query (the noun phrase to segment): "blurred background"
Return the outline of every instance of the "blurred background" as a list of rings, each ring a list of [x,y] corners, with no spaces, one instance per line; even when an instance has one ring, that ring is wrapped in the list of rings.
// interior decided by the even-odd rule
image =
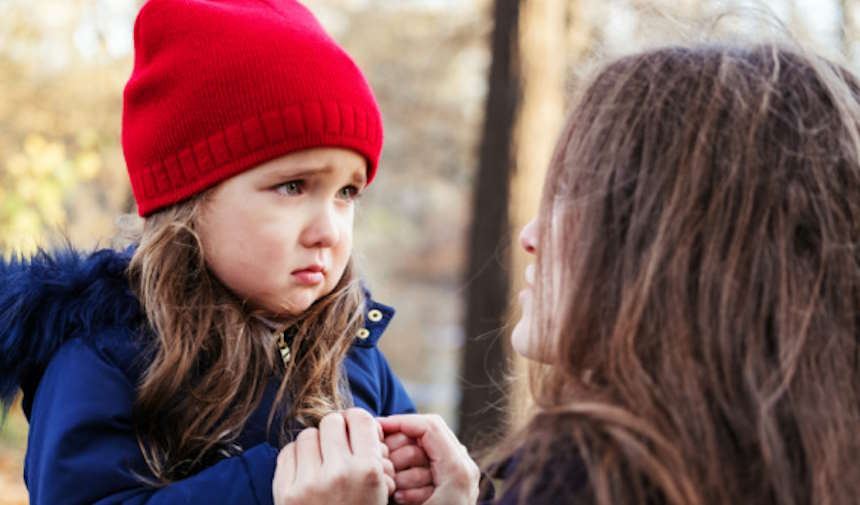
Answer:
[[[382,106],[386,137],[379,175],[360,203],[356,232],[358,261],[377,300],[396,306],[397,314],[380,345],[422,411],[441,413],[470,447],[477,447],[524,410],[520,364],[509,356],[507,334],[519,315],[514,303],[526,260],[516,244],[519,229],[536,211],[542,178],[571,93],[593,61],[662,43],[741,34],[784,37],[786,33],[823,54],[856,68],[860,51],[856,37],[859,0],[772,0],[761,3],[693,0],[310,0],[305,2],[366,73]],[[27,254],[64,236],[81,249],[112,246],[119,216],[135,212],[120,146],[122,90],[133,64],[132,25],[142,0],[0,0],[0,255]],[[28,424],[16,404],[0,428],[0,505],[28,503],[21,476]],[[731,15],[716,26],[701,22],[727,10]]]

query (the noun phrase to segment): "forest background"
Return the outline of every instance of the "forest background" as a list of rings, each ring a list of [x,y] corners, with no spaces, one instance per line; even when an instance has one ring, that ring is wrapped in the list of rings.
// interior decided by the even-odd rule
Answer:
[[[364,69],[382,107],[386,135],[379,175],[359,204],[356,235],[359,264],[376,299],[396,306],[397,314],[380,345],[421,411],[441,413],[472,449],[524,412],[522,364],[510,356],[508,336],[519,315],[515,299],[527,260],[516,245],[517,231],[536,211],[543,176],[571,94],[595,61],[661,44],[736,37],[790,37],[856,70],[860,59],[858,0],[770,0],[758,3],[708,0],[309,0],[304,2]],[[119,217],[136,213],[120,146],[122,91],[133,65],[132,26],[142,0],[0,0],[0,255],[29,254],[64,237],[82,249],[112,246]],[[16,405],[0,428],[0,505],[27,504],[22,472],[28,424]]]

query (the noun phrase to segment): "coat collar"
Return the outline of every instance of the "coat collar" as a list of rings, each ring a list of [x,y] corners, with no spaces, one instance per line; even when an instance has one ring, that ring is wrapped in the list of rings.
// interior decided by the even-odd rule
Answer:
[[[374,347],[389,324],[395,313],[395,309],[391,306],[385,305],[374,300],[368,290],[364,288],[366,302],[363,322],[363,326],[355,337],[354,345],[361,347]]]

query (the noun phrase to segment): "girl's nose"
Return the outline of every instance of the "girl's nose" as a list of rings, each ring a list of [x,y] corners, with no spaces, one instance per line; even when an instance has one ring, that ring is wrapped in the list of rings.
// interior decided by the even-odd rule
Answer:
[[[528,224],[523,227],[519,236],[520,244],[527,253],[534,254],[536,253],[537,245],[537,222],[535,217]]]
[[[331,247],[338,242],[340,233],[337,221],[338,217],[333,209],[328,207],[319,210],[305,229],[301,239],[305,247]]]

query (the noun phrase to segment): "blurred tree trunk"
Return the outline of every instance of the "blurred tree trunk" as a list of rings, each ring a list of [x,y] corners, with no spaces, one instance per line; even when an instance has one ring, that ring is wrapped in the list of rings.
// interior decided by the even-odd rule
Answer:
[[[492,59],[477,178],[473,196],[473,220],[471,226],[468,269],[465,277],[468,285],[465,325],[466,342],[462,357],[460,380],[461,398],[459,407],[460,419],[458,436],[463,443],[472,448],[483,437],[497,433],[501,425],[507,403],[503,379],[507,368],[507,342],[501,332],[507,307],[509,288],[509,248],[501,246],[509,232],[508,198],[514,151],[512,145],[514,124],[520,93],[520,71],[518,49],[518,31],[520,0],[496,0],[494,7],[494,26],[491,45]]]

